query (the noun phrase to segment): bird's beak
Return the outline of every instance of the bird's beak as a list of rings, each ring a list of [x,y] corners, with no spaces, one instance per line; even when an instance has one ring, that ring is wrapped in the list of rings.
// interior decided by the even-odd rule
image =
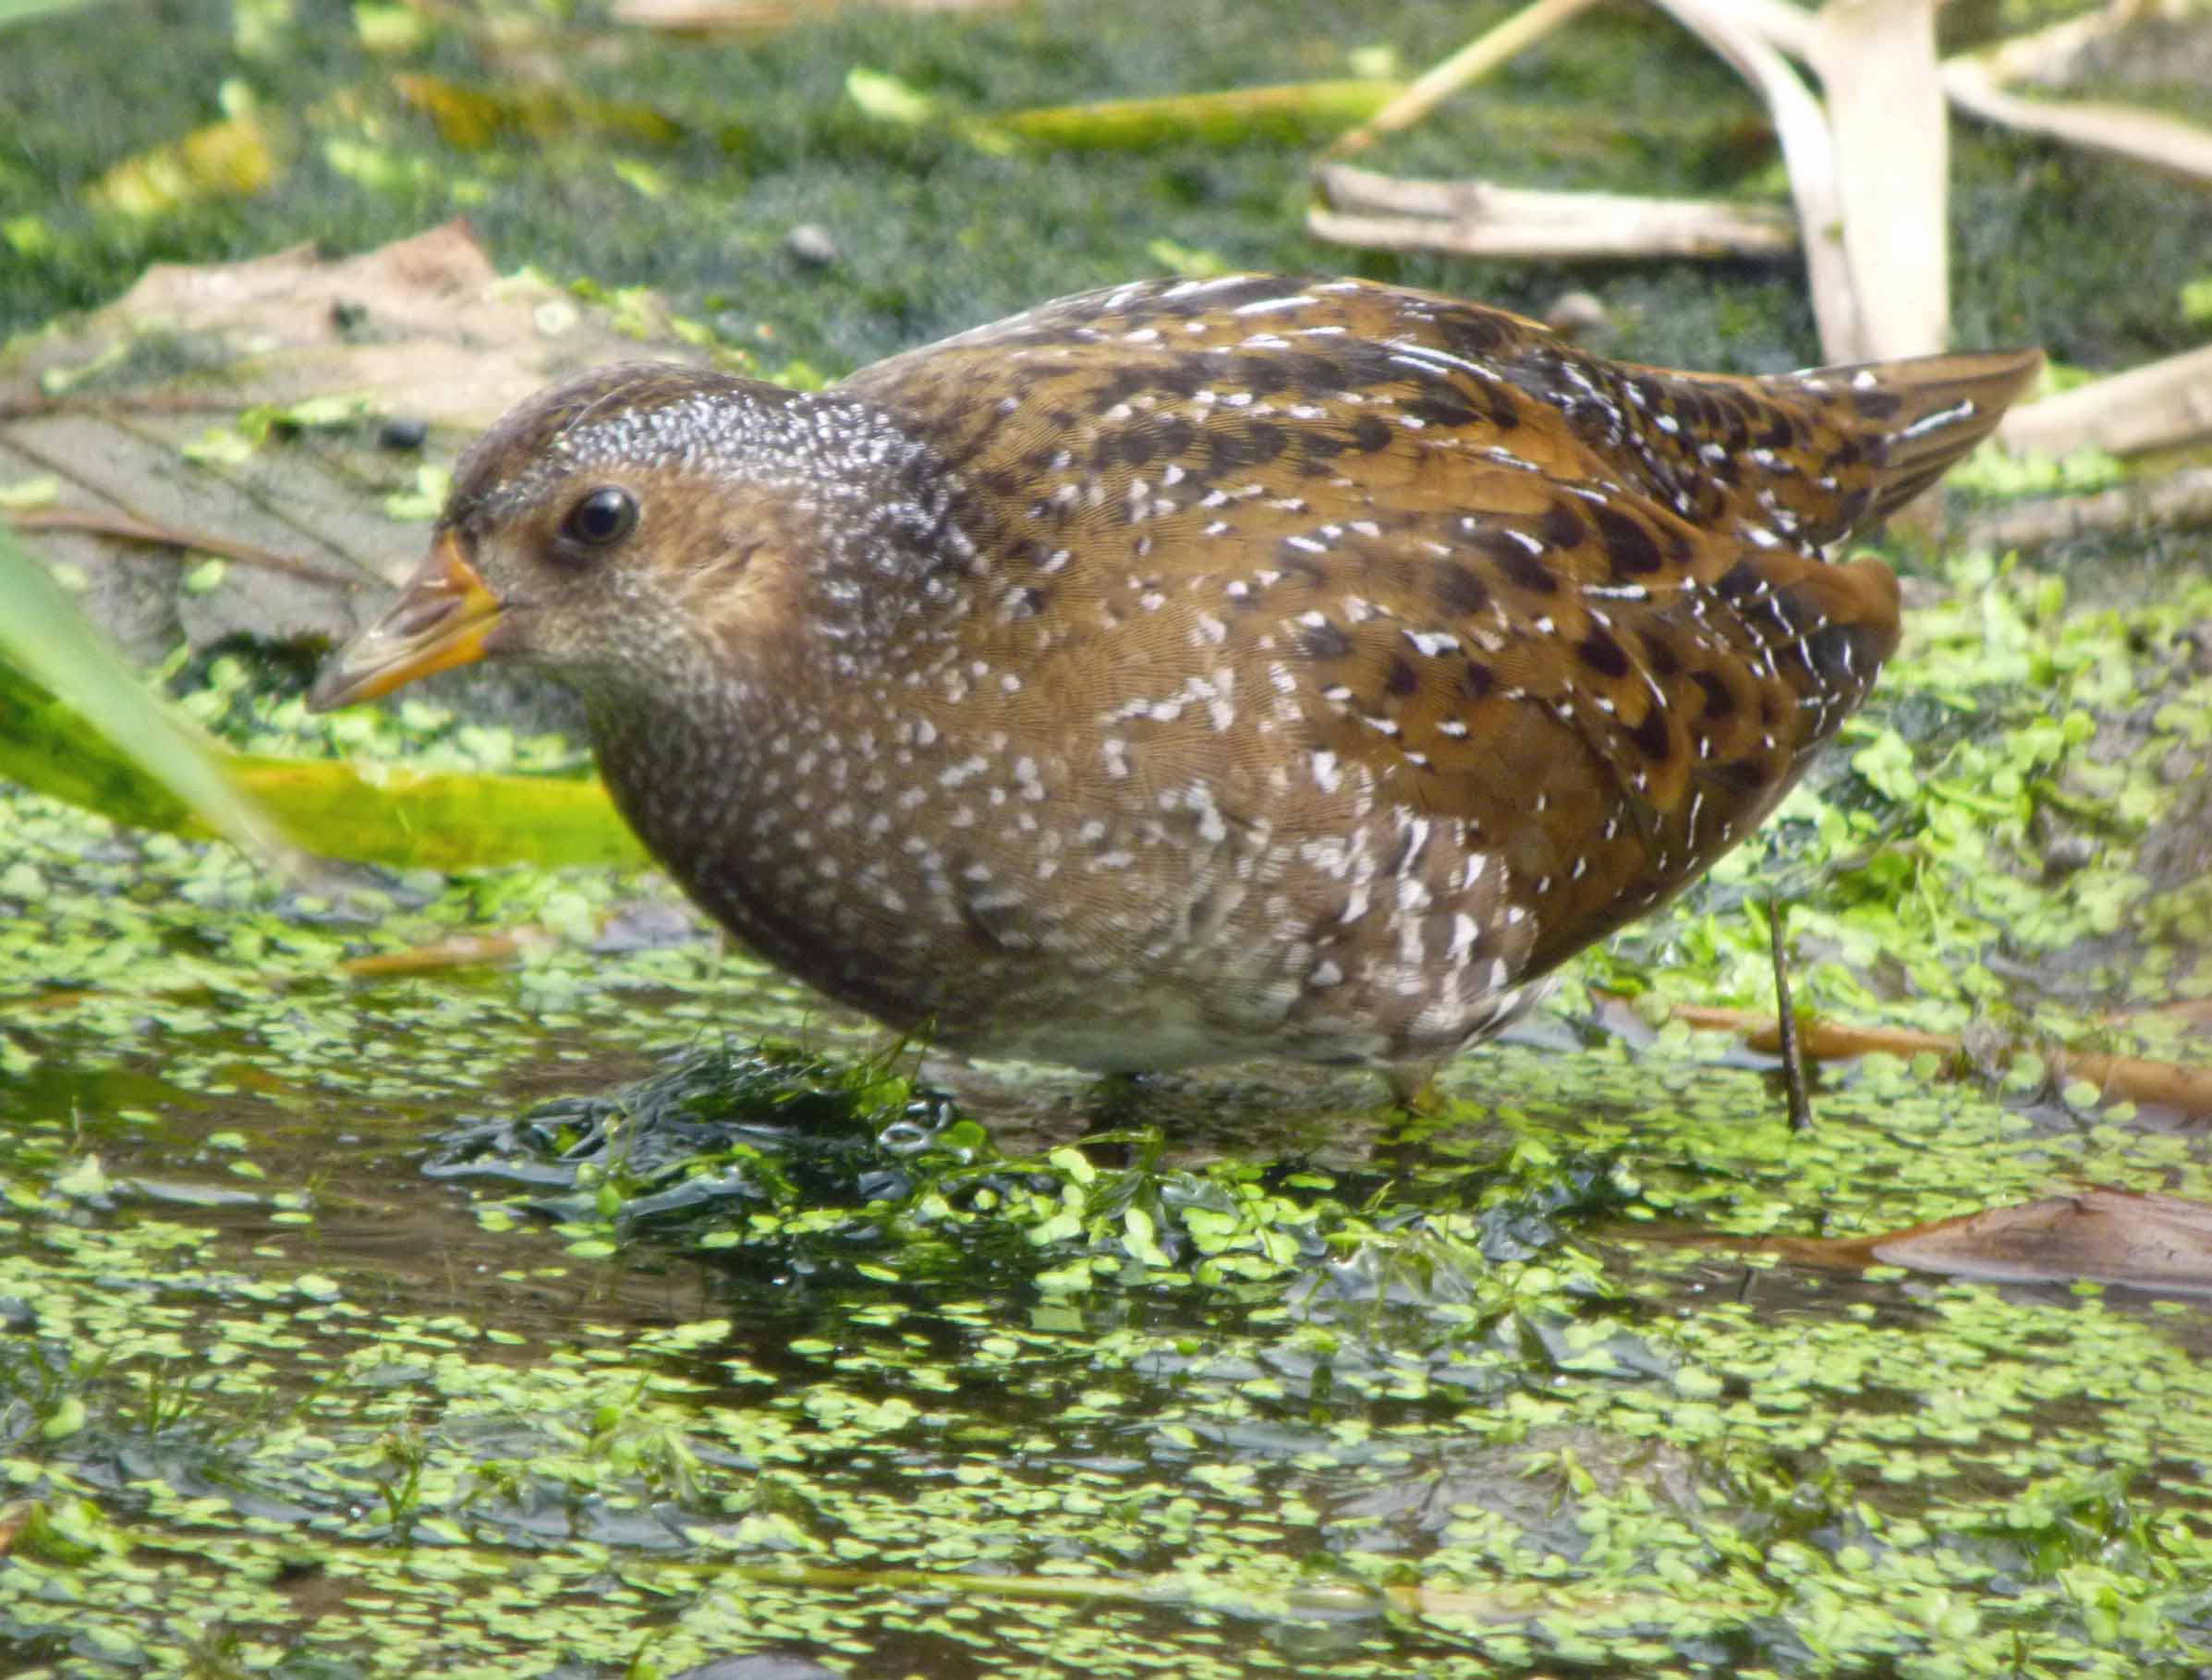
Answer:
[[[464,554],[457,532],[448,529],[440,538],[396,603],[383,616],[355,637],[322,672],[307,698],[310,710],[325,711],[377,698],[419,678],[484,658],[486,637],[499,620],[503,605]]]

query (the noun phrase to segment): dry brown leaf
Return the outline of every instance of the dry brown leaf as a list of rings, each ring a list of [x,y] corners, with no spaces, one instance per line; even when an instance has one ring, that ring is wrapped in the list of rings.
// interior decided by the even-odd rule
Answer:
[[[1802,1265],[1857,1269],[1881,1264],[1986,1282],[2042,1283],[2096,1282],[2170,1293],[2212,1294],[2212,1205],[2168,1196],[2093,1186],[2082,1191],[1880,1234],[1832,1238],[1790,1236],[1743,1237],[1700,1231],[1631,1231],[1635,1239],[1724,1249],[1740,1254],[1772,1254]]]
[[[61,481],[59,505],[25,535],[40,554],[82,577],[81,603],[135,659],[152,663],[184,639],[202,647],[240,633],[259,639],[343,639],[381,603],[380,584],[396,580],[416,564],[426,536],[423,507],[387,511],[386,499],[422,495],[424,467],[447,464],[468,437],[542,384],[595,363],[650,356],[699,361],[704,354],[678,341],[658,306],[626,299],[626,333],[609,310],[534,278],[501,278],[467,225],[457,221],[371,252],[332,261],[305,247],[228,265],[154,267],[119,301],[0,350],[0,484],[51,477]],[[150,553],[132,528],[204,533],[237,550],[295,556],[313,577],[237,565],[212,589],[190,587],[173,555]],[[313,402],[321,412],[368,418],[251,445],[240,418]],[[419,420],[431,430],[427,449],[378,448],[377,418]]]
[[[2074,1195],[2049,1199],[1917,1227],[1874,1241],[1869,1251],[1880,1262],[1987,1281],[2091,1281],[2169,1291],[2212,1293],[2212,1206],[2168,1196],[2096,1187]]]

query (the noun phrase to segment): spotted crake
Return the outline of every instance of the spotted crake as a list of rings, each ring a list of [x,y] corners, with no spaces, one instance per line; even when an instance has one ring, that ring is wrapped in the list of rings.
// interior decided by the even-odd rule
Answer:
[[[626,816],[687,892],[750,946],[832,996],[958,1049],[1127,1071],[1267,1056],[1377,1066],[1406,1083],[1522,1011],[1563,958],[1679,892],[1754,828],[1864,696],[1898,637],[1898,587],[1878,561],[1833,556],[1986,435],[2040,365],[2035,353],[1963,355],[1756,379],[1666,372],[1586,355],[1515,315],[1388,286],[1250,277],[1140,283],[1069,298],[872,366],[818,396],[671,365],[623,365],[583,374],[510,412],[463,459],[428,563],[399,604],[326,672],[315,698],[339,705],[481,655],[539,664],[581,692],[602,770]]]

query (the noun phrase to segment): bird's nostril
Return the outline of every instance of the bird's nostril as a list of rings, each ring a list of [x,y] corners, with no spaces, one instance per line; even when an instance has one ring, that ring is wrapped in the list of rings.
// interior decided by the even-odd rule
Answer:
[[[387,621],[387,627],[395,637],[410,639],[431,633],[455,615],[461,606],[461,598],[457,592],[441,590],[435,593],[425,593],[407,600]]]

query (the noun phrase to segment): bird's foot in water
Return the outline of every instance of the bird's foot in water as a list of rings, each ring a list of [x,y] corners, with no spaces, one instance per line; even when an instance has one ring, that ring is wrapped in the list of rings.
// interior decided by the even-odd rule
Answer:
[[[1427,1116],[1440,1113],[1448,1101],[1435,1085],[1435,1077],[1441,1066],[1440,1063],[1424,1062],[1392,1065],[1379,1070],[1386,1081],[1393,1104],[1412,1114]]]

